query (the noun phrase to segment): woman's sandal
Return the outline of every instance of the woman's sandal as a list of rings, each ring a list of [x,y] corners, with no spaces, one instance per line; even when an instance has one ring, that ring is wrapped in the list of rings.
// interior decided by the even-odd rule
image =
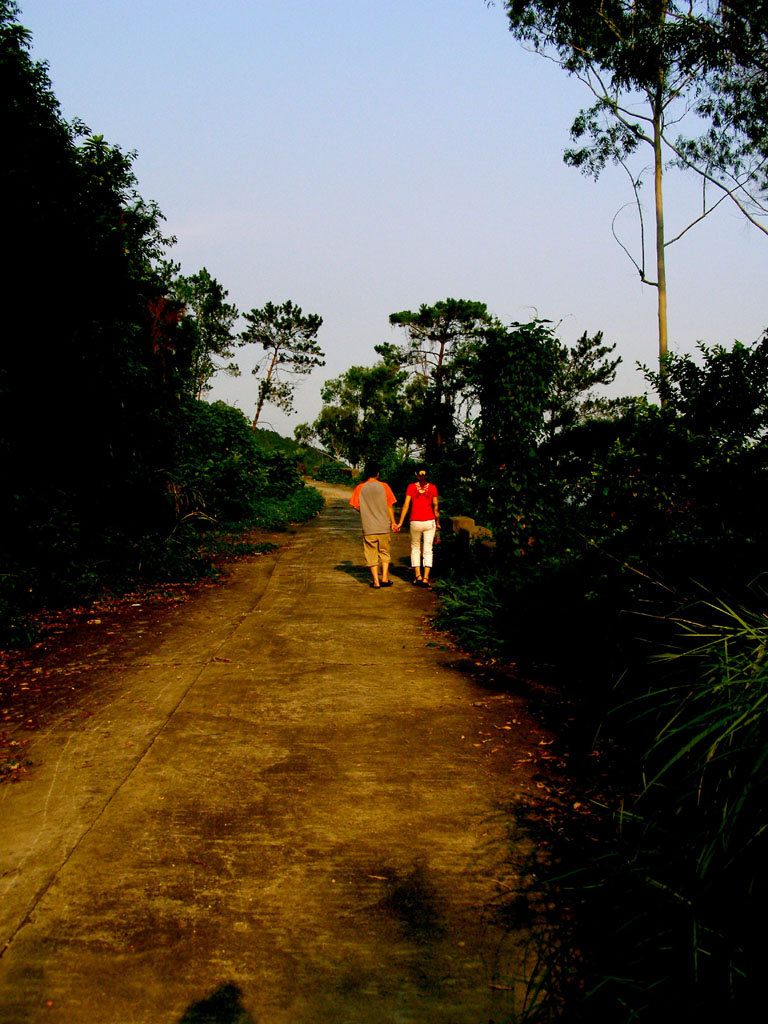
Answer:
[[[415,576],[411,582],[412,585],[421,585],[423,582],[423,578],[420,576]]]

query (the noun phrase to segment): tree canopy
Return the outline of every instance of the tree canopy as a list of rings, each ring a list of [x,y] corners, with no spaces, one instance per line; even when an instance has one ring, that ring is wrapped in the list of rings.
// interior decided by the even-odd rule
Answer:
[[[327,451],[355,466],[359,466],[368,458],[386,465],[400,445],[408,447],[410,431],[406,390],[408,374],[394,352],[385,350],[385,356],[371,367],[354,366],[338,377],[326,382],[322,389],[323,407],[314,424],[314,431]]]
[[[210,570],[210,561],[198,553],[190,523],[243,512],[254,516],[254,494],[300,484],[294,468],[260,452],[238,410],[215,408],[196,399],[231,352],[236,307],[226,302],[226,291],[205,269],[190,277],[177,277],[158,207],[141,197],[133,170],[134,157],[62,115],[44,64],[30,58],[30,35],[17,21],[17,5],[0,0],[0,126],[7,144],[0,175],[7,199],[4,225],[11,257],[2,276],[4,329],[0,360],[0,473],[4,527],[0,534],[0,621],[14,623],[28,609],[82,600],[107,586],[120,587],[137,578],[181,578]]]
[[[452,363],[457,364],[464,350],[477,337],[479,329],[492,321],[485,304],[477,301],[449,299],[436,302],[433,306],[422,304],[418,311],[403,311],[391,314],[389,320],[390,324],[405,329],[408,340],[400,350],[400,359],[421,382],[421,413],[425,427],[424,434],[424,452],[428,462],[440,462],[446,442],[455,434],[455,417],[460,388],[447,386]]]
[[[4,479],[16,482],[7,512],[31,523],[43,519],[54,494],[65,517],[89,526],[103,518],[140,523],[163,495],[157,470],[169,460],[172,444],[169,427],[178,389],[179,364],[174,340],[179,311],[167,298],[170,273],[159,209],[139,195],[132,167],[133,158],[77,123],[70,125],[62,117],[44,66],[29,57],[29,34],[15,21],[19,9],[5,1],[0,8],[0,122],[8,147],[0,174],[8,198],[5,226],[13,257],[3,275],[5,328],[0,378],[0,443]]]
[[[317,335],[323,321],[318,314],[304,314],[301,308],[289,300],[278,306],[269,301],[261,310],[254,308],[244,315],[248,325],[240,336],[243,343],[261,345],[264,355],[252,372],[259,380],[256,410],[252,425],[255,431],[265,403],[270,403],[287,412],[293,411],[293,395],[298,382],[296,378],[309,374],[316,367],[325,365],[324,354],[317,341]]]
[[[242,343],[233,333],[233,326],[239,315],[236,305],[225,302],[228,293],[204,266],[198,273],[190,276],[180,275],[173,280],[173,292],[185,309],[183,322],[186,336],[188,371],[188,392],[198,398],[212,388],[211,380],[219,371],[231,376],[239,376],[239,367],[232,361],[235,346]],[[225,364],[219,360],[230,360]]]
[[[765,180],[765,121],[755,98],[758,80],[765,84],[765,15],[763,3],[759,14],[742,4],[719,3],[712,0],[587,0],[577,5],[566,0],[507,0],[505,7],[512,34],[582,81],[595,98],[593,104],[576,116],[570,134],[577,145],[565,151],[565,161],[597,179],[609,162],[622,166],[628,175],[640,224],[640,251],[635,253],[613,232],[634,264],[642,281],[657,288],[659,357],[662,365],[668,351],[666,248],[727,198],[755,225],[768,232],[760,217],[768,212],[759,195]],[[703,184],[701,214],[670,237],[666,229],[663,187],[664,171],[672,164],[698,174]],[[652,157],[655,222],[655,275],[647,269],[641,196],[644,172],[629,161],[643,146]],[[690,109],[711,121],[710,133],[697,138],[698,119],[688,137],[680,135],[680,123]]]

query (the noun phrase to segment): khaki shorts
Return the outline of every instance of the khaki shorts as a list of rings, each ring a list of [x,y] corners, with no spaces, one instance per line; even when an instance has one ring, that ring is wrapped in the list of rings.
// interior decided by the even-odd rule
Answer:
[[[390,534],[372,534],[363,536],[363,543],[365,562],[368,567],[372,567],[382,563],[388,563],[391,561],[390,552]]]

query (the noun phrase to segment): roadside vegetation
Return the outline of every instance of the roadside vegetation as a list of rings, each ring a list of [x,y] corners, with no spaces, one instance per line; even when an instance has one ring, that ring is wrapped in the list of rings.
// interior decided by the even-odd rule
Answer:
[[[0,363],[0,477],[5,485],[0,540],[0,645],[22,645],[34,637],[28,615],[163,581],[187,581],[216,572],[214,560],[225,548],[244,550],[225,538],[256,528],[274,530],[314,515],[322,504],[321,496],[303,483],[297,471],[297,451],[280,451],[236,409],[204,400],[216,372],[239,374],[234,351],[256,340],[268,355],[279,342],[281,357],[256,368],[255,406],[274,401],[288,407],[297,377],[323,361],[315,336],[322,321],[318,316],[301,319],[301,310],[289,303],[257,310],[262,334],[255,339],[234,329],[239,315],[220,283],[205,269],[185,278],[167,255],[174,240],[163,235],[161,211],[141,197],[132,168],[132,158],[80,123],[64,121],[43,64],[30,59],[28,33],[18,22],[19,10],[11,0],[0,0],[0,73],[3,131],[11,146],[0,173],[9,201],[5,228],[15,256],[3,276],[5,342]],[[281,320],[286,309],[300,320],[298,339]]]

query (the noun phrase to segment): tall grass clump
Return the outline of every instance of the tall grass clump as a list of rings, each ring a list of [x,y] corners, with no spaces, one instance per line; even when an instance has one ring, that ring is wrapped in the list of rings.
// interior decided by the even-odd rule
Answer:
[[[549,995],[530,1016],[531,1021],[569,1020],[611,1024],[675,1020],[731,1020],[745,1018],[759,1002],[768,892],[765,865],[768,854],[768,618],[763,611],[712,600],[697,606],[697,621],[677,619],[677,643],[653,659],[645,689],[616,708],[609,726],[615,744],[629,752],[638,770],[618,787],[613,808],[592,806],[602,818],[589,842],[578,850],[561,848],[546,886],[565,924],[553,931],[552,948],[543,954],[546,976],[541,989]]]
[[[439,584],[440,604],[435,622],[438,626],[451,632],[467,649],[493,657],[504,656],[508,651],[509,635],[498,625],[504,610],[502,574],[488,569],[469,576],[451,575],[443,582]]]
[[[655,727],[644,761],[644,787],[638,804],[666,823],[672,846],[684,885],[681,895],[690,908],[691,941],[688,947],[688,977],[701,1008],[719,1004],[731,1007],[751,994],[765,946],[763,931],[768,890],[765,871],[768,788],[768,620],[765,611],[714,601],[703,606],[711,615],[706,625],[683,620],[681,646],[658,657],[668,685],[637,702],[648,706],[640,715]]]

